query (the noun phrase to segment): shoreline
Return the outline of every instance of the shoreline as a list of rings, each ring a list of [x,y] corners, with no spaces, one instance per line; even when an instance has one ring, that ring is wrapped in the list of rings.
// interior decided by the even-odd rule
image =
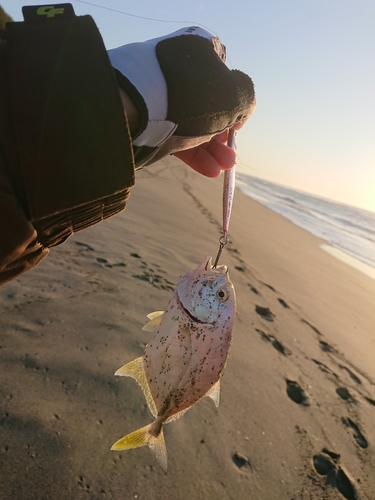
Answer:
[[[341,202],[323,198],[316,195],[277,184],[244,174],[239,174],[238,189],[253,200],[267,207],[314,235],[325,240],[327,244],[349,256],[348,260],[338,252],[332,252],[333,255],[350,265],[366,273],[366,266],[356,266],[356,262],[351,260],[352,258],[370,268],[367,274],[372,278],[375,267],[375,260],[369,258],[370,240],[355,232],[351,235],[341,226],[336,226],[336,218],[343,217],[348,224],[358,224],[363,225],[364,230],[373,226],[371,221],[375,218],[375,213],[365,209],[345,204]],[[251,184],[251,179],[265,182],[269,189],[273,190],[270,194],[267,190],[263,193],[257,191],[259,186]],[[323,208],[327,217],[320,218],[315,212],[321,213]],[[299,208],[290,210],[289,203],[296,204]],[[282,200],[286,196],[289,202],[285,205]],[[247,178],[248,182],[244,181],[243,177]],[[359,220],[358,217],[366,217]],[[278,189],[284,190],[279,193]]]
[[[329,244],[321,244],[320,248],[327,252],[331,255],[362,273],[371,278],[375,280],[375,268],[350,255],[348,253],[336,248]]]

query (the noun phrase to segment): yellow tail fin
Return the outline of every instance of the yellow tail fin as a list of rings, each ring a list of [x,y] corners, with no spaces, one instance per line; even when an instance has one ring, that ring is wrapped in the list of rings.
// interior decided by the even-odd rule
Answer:
[[[150,431],[153,425],[152,423],[125,436],[112,445],[111,450],[116,451],[126,450],[141,447],[147,445],[153,453],[165,474],[167,473],[167,452],[164,439],[163,430],[161,428],[160,434],[156,437],[152,435]]]

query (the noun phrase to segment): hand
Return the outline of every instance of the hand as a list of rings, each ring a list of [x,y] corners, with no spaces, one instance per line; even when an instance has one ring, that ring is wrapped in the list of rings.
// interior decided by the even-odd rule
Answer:
[[[221,133],[251,114],[255,104],[255,95],[253,82],[249,76],[238,70],[230,70],[225,64],[225,47],[217,37],[202,28],[188,27],[165,36],[139,43],[125,45],[108,51],[109,60],[116,71],[116,77],[122,90],[132,98],[139,114],[138,127],[132,125],[132,118],[128,116],[133,137],[133,145],[136,149],[136,168],[150,165],[163,157],[173,153],[183,161],[202,174],[211,177],[218,176],[221,170],[232,168],[236,157],[225,144],[227,133]],[[126,101],[124,107],[127,113]]]
[[[232,168],[235,162],[236,154],[234,150],[226,145],[228,134],[228,129],[222,133],[211,138],[209,142],[204,143],[194,148],[175,153],[174,155],[195,170],[205,176],[213,178],[219,176],[222,170],[224,170]]]
[[[195,170],[203,175],[212,178],[219,176],[222,170],[229,170],[234,166],[236,159],[236,152],[226,144],[228,139],[229,128],[227,130],[211,138],[209,142],[204,143],[191,149],[178,152],[173,154],[178,158]],[[246,122],[250,115],[248,115],[244,120],[235,124],[231,129],[239,130]]]

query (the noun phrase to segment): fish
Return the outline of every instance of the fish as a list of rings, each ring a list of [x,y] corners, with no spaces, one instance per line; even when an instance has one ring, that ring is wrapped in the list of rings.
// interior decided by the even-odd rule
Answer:
[[[132,377],[137,381],[143,392],[150,411],[155,420],[151,423],[123,437],[113,444],[110,450],[119,451],[141,447],[147,445],[156,458],[162,470],[167,473],[167,453],[162,426],[175,421],[204,396],[210,397],[218,408],[220,400],[220,380],[228,360],[236,311],[236,301],[234,288],[225,265],[213,267],[209,255],[195,270],[189,272],[180,278],[165,311],[156,311],[147,316],[150,321],[143,327],[144,331],[152,332],[152,337],[146,347],[143,355],[118,369],[114,375]]]

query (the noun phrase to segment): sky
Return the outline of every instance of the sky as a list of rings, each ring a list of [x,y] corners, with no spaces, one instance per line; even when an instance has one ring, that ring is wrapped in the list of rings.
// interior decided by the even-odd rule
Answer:
[[[375,211],[375,0],[271,0],[253,1],[233,0],[226,2],[219,0],[186,1],[170,0],[147,0],[135,2],[127,0],[93,0],[91,4],[70,0],[77,15],[89,14],[94,18],[108,49],[136,41],[140,41],[166,34],[189,25],[202,25],[218,35],[227,48],[227,64],[232,69],[240,69],[251,76],[256,87],[257,108],[247,124],[238,134],[237,143],[239,160],[238,171],[337,201]],[[4,0],[0,4],[15,21],[22,21],[21,6],[36,5],[38,1]],[[141,19],[123,13],[164,21]]]

